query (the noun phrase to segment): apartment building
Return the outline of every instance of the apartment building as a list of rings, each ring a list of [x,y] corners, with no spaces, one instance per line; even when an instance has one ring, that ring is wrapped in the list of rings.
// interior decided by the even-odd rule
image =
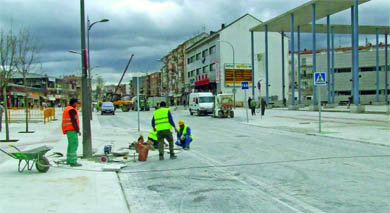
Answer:
[[[254,33],[254,48],[255,52],[254,83],[252,81],[251,46],[251,35],[249,30],[262,22],[250,14],[246,14],[228,25],[222,24],[221,29],[216,32],[210,32],[209,36],[186,48],[187,62],[187,82],[189,91],[207,91],[215,94],[220,93],[234,93],[234,88],[236,91],[236,101],[242,104],[244,101],[244,91],[241,90],[241,81],[248,81],[250,87],[256,87],[258,82],[265,85],[264,38],[264,33]],[[269,33],[269,92],[271,101],[277,101],[282,99],[282,71],[281,61],[283,56],[286,62],[289,56],[287,52],[282,56],[281,51],[281,35],[278,33]],[[256,88],[255,97],[265,96],[265,92]],[[289,45],[287,39],[285,39],[285,46]],[[285,77],[288,78],[288,72],[285,72]]]

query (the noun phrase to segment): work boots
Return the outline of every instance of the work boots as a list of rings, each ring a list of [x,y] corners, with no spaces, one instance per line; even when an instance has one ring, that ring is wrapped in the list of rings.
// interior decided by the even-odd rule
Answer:
[[[176,159],[178,157],[173,153],[170,154],[170,159]]]

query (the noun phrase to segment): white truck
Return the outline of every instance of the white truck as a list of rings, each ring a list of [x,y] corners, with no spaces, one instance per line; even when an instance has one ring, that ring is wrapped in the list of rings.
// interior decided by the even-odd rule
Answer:
[[[213,113],[214,101],[215,98],[213,94],[209,92],[201,92],[197,93],[191,93],[189,97],[189,111],[192,116],[195,112],[199,117],[199,115],[204,114],[209,114]]]

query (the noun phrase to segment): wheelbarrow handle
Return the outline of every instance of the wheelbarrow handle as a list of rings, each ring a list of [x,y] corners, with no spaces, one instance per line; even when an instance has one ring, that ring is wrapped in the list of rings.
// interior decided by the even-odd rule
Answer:
[[[13,155],[0,148],[0,151],[11,157],[15,159],[18,159]]]
[[[11,144],[8,145],[8,146],[13,148],[20,152],[21,152],[21,150],[15,146]]]

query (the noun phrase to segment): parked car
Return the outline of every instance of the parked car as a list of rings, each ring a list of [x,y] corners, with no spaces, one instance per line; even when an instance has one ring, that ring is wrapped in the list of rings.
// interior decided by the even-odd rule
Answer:
[[[115,114],[115,108],[112,102],[103,102],[101,106],[101,115],[108,114],[116,115]]]
[[[196,111],[196,113],[198,116],[202,114],[209,114],[213,113],[214,99],[215,98],[213,94],[208,92],[203,92],[199,93],[191,93],[189,99],[189,111],[192,116]]]

